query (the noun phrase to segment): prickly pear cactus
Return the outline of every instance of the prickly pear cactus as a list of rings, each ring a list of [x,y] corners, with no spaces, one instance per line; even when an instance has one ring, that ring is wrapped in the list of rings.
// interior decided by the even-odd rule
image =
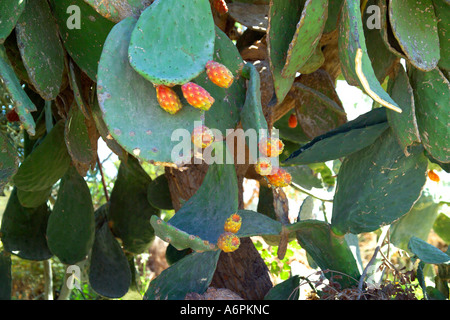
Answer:
[[[432,229],[448,246],[448,175],[450,163],[449,4],[448,0],[297,0],[241,0],[237,1],[195,0],[2,0],[0,6],[0,208],[2,204],[0,232],[0,300],[16,297],[12,268],[18,259],[61,263],[67,271],[61,288],[50,288],[62,299],[75,298],[71,290],[86,290],[102,299],[180,300],[204,295],[212,287],[227,288],[247,300],[305,299],[299,289],[307,279],[315,299],[345,298],[374,299],[378,285],[368,285],[379,275],[368,271],[387,267],[391,245],[407,252],[418,278],[426,299],[448,299],[448,255],[426,241]],[[256,245],[259,240],[276,249],[279,261],[287,261],[295,245],[305,251],[310,270],[319,276],[317,282],[291,268],[274,284],[267,275],[269,266],[267,252]],[[371,104],[370,111],[348,104],[339,92],[344,82],[362,93]],[[380,237],[371,261],[362,261],[358,239],[368,232]],[[144,284],[143,261],[157,262],[157,253],[167,263]],[[103,142],[115,157],[113,177],[103,163]],[[437,274],[430,278],[427,265],[436,265]],[[434,286],[425,285],[425,279],[434,279]],[[250,179],[257,183],[253,191],[249,189]]]

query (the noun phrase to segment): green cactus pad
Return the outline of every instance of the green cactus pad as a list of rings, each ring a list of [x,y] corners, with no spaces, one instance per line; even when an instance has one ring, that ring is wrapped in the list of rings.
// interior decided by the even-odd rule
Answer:
[[[389,18],[393,33],[409,62],[417,68],[423,71],[429,71],[435,68],[440,58],[440,54],[439,39],[437,23],[432,0],[423,0],[419,1],[413,0],[408,0],[396,1],[389,0]]]
[[[305,189],[310,190],[313,188],[322,188],[323,186],[322,180],[318,176],[309,166],[305,165],[297,165],[293,166],[284,166],[283,168],[290,174],[291,174],[293,186],[297,185]]]
[[[323,34],[326,34],[334,31],[337,30],[341,11],[344,0],[328,0],[328,17],[327,19],[324,27]]]
[[[434,264],[441,264],[450,265],[450,255],[442,251],[434,246],[419,238],[413,236],[409,241],[408,246],[409,250],[425,263]]]
[[[67,149],[74,163],[79,164],[87,171],[91,164],[96,162],[97,154],[92,145],[91,141],[85,121],[85,117],[79,108],[74,103],[69,111],[65,126],[64,136]]]
[[[24,10],[26,2],[22,0],[5,0],[0,2],[0,44],[3,44],[6,39],[12,31],[16,25],[17,21],[21,15]]]
[[[5,252],[6,251],[0,251],[0,300],[11,300],[12,290],[12,283],[11,262],[11,258],[10,254]]]
[[[159,216],[159,210],[151,206],[147,199],[147,192],[151,179],[142,167],[137,159],[129,154],[127,159],[121,162],[116,180],[110,198],[109,221],[114,235],[121,239],[124,250],[132,253],[139,254],[148,249],[154,239],[154,231],[150,223],[151,216]]]
[[[296,30],[287,52],[286,62],[281,73],[282,77],[287,78],[295,78],[296,74],[305,64],[312,55],[319,43],[328,15],[328,0],[319,0],[317,1],[307,0],[304,5],[300,20],[298,22]]]
[[[145,78],[153,83],[166,85],[183,84],[190,81],[204,71],[207,61],[212,60],[215,39],[214,24],[209,1],[205,0],[157,0],[141,14],[131,35],[129,47],[129,57],[130,63],[135,70]]]
[[[315,138],[290,155],[284,162],[286,165],[297,164],[306,164],[323,162],[340,158],[346,156],[364,148],[371,144],[389,127],[386,116],[386,110],[383,108],[377,108],[362,115],[357,118],[342,125],[337,128]]]
[[[450,217],[444,213],[442,211],[437,217],[433,225],[433,231],[442,239],[448,244],[450,244]]]
[[[427,240],[434,223],[438,215],[440,206],[438,202],[436,202],[433,195],[426,189],[425,189],[419,199],[408,213],[390,226],[390,242],[396,247],[404,250],[408,250],[408,245],[409,239],[413,236],[417,237],[423,240]]]
[[[447,0],[433,0],[434,7],[436,16],[438,21],[438,28],[440,51],[440,59],[438,63],[439,67],[448,71],[450,71],[450,41],[448,41],[450,34],[450,2]]]
[[[204,112],[194,108],[187,104],[182,95],[181,90],[176,90],[184,108],[174,115],[169,114],[160,107],[156,97],[156,91],[152,84],[137,73],[128,63],[128,41],[135,24],[135,19],[130,17],[123,20],[116,25],[107,38],[101,58],[98,71],[97,95],[100,108],[102,112],[103,119],[111,135],[126,151],[143,160],[148,161],[167,163],[173,163],[172,154],[173,148],[179,144],[179,136],[175,131],[188,135],[189,140],[196,121],[201,121]],[[171,139],[175,132],[174,141]]]
[[[389,50],[386,46],[380,30],[372,26],[369,27],[369,23],[370,19],[379,19],[376,15],[378,11],[368,11],[366,10],[362,16],[363,26],[365,41],[369,58],[373,67],[375,76],[381,84],[390,73],[398,62],[400,58]],[[379,0],[369,0],[366,5],[366,9],[374,5],[378,7]],[[392,99],[402,105],[395,98]],[[381,8],[380,13],[381,15]]]
[[[44,260],[49,259],[52,255],[47,244],[46,235],[47,224],[50,212],[46,204],[40,206],[36,208],[26,208],[21,205],[17,196],[17,188],[14,188],[11,193],[2,218],[1,225],[1,240],[3,244],[3,248],[7,251],[16,255],[24,259],[33,260]]]
[[[224,224],[227,218],[238,210],[238,185],[235,168],[234,164],[223,164],[225,161],[225,154],[228,154],[227,159],[230,159],[229,152],[223,142],[215,142],[211,145],[214,149],[216,154],[223,154],[224,158],[219,160],[223,163],[215,163],[210,164],[206,175],[200,187],[194,195],[187,201],[183,205],[169,221],[169,224],[189,234],[198,236],[198,237],[211,243],[216,243],[219,236],[223,233]]]
[[[19,162],[18,154],[13,145],[9,140],[9,139],[2,131],[0,134],[0,190],[3,190],[4,185],[9,182],[14,175],[17,171]]]
[[[71,166],[61,180],[59,191],[53,210],[49,217],[46,234],[49,248],[52,253],[59,258],[62,263],[69,264],[73,264],[85,260],[91,249],[94,241],[95,233],[95,221],[93,204],[89,188],[85,180],[81,177],[73,166]]]
[[[325,61],[325,57],[323,53],[322,49],[320,45],[317,45],[313,53],[310,57],[305,63],[298,71],[301,74],[309,74],[314,72],[320,68],[323,64]]]
[[[316,220],[301,221],[296,223],[296,233],[298,242],[314,260],[323,271],[330,270],[325,275],[328,279],[332,276],[340,276],[335,281],[340,283],[345,288],[358,285],[360,275],[356,261],[344,237],[334,234],[329,224],[325,222]],[[332,272],[337,270],[337,274]]]
[[[336,193],[334,199],[333,212],[331,224],[335,233],[344,234],[349,232],[355,234],[373,231],[384,225],[390,224],[409,212],[411,208],[421,194],[423,185],[425,184],[428,161],[424,155],[422,146],[411,147],[408,152],[410,156],[405,156],[397,141],[391,129],[384,132],[373,144],[361,150],[346,157],[339,170]]]
[[[249,237],[259,235],[261,236],[266,235],[280,235],[282,227],[281,223],[261,213],[249,210],[239,210],[238,213],[242,218],[242,225],[238,232],[237,231],[237,236],[242,237]]]
[[[226,66],[232,73],[234,77],[233,84],[228,88],[223,88],[219,87],[210,81],[205,71],[196,78],[193,81],[208,91],[215,101],[209,110],[205,114],[205,124],[207,127],[217,129],[225,136],[226,130],[235,128],[240,120],[239,113],[245,100],[245,79],[239,75],[244,63],[236,47],[226,34],[216,27],[215,32],[216,37],[215,40],[213,60]]]
[[[189,248],[195,251],[200,252],[215,250],[218,250],[215,244],[202,239],[195,235],[189,234],[169,224],[163,220],[155,216],[151,217],[150,222],[154,230],[156,235],[163,240],[167,242],[178,250],[183,250]]]
[[[360,9],[360,1],[346,0],[343,6],[339,27],[339,36],[338,40],[339,54],[342,72],[345,78],[350,85],[359,86],[364,89],[367,94],[373,99],[385,107],[401,112],[401,109],[395,101],[385,92],[376,76],[367,51],[366,42],[363,29],[363,24]]]
[[[295,275],[282,282],[277,284],[269,290],[267,294],[264,296],[264,300],[299,300],[299,296],[300,292],[299,287],[300,279],[299,275]]]
[[[2,81],[0,83],[8,93],[23,126],[31,136],[35,135],[35,127],[36,125],[31,112],[36,111],[36,107],[25,92],[9,61],[4,47],[0,45],[0,77]]]
[[[99,61],[102,51],[104,42],[108,34],[114,25],[114,23],[106,19],[99,14],[90,6],[82,0],[51,0],[50,3],[60,31],[61,38],[65,48],[76,63],[93,81],[97,81],[97,70]],[[80,21],[78,26],[76,21]]]
[[[278,102],[279,104],[283,101],[290,89],[295,77],[286,78],[282,77],[282,72],[285,65],[288,51],[297,29],[297,25],[302,17],[302,11],[305,4],[306,0],[296,1],[283,0],[277,1],[271,0],[268,14],[269,18],[269,23],[267,33],[267,44],[270,66],[272,72],[274,83],[274,87]]]
[[[399,103],[402,107],[403,112],[400,114],[391,110],[387,110],[387,116],[389,124],[398,140],[400,146],[405,153],[407,151],[407,147],[421,142],[415,111],[414,93],[409,82],[408,76],[405,71],[402,65],[398,63],[396,72],[390,77],[387,90],[393,99]]]
[[[221,250],[198,253],[200,252],[195,252],[178,261],[165,270],[156,278],[152,280],[144,296],[144,300],[183,300],[187,293],[196,292],[194,293],[202,294],[206,291],[212,279]]]
[[[22,206],[28,208],[35,208],[47,202],[51,194],[53,188],[52,186],[47,189],[40,190],[36,191],[27,191],[19,189],[17,189],[17,196]]]
[[[46,0],[35,0],[28,2],[24,11],[17,22],[16,31],[18,45],[25,68],[34,87],[45,100],[54,100],[59,93],[62,82],[64,67],[64,51],[51,10]]]
[[[423,72],[416,69],[411,70],[410,79],[414,94],[417,123],[423,146],[429,153],[434,158],[440,162],[445,163],[450,163],[450,114],[449,110],[450,92],[450,82],[437,68],[429,72]]]
[[[261,103],[260,78],[259,74],[255,67],[251,64],[247,63],[244,68],[243,73],[247,73],[249,78],[245,102],[242,108],[240,117],[243,130],[246,131],[250,129],[256,131],[256,141],[251,141],[246,144],[248,146],[254,161],[256,161],[258,157],[258,150],[257,146],[262,137],[269,135],[267,122],[264,116]]]
[[[147,198],[149,202],[153,207],[163,210],[174,210],[169,187],[167,177],[163,174],[156,178],[149,184],[147,194]]]
[[[64,140],[64,120],[59,120],[43,140],[22,163],[13,179],[14,184],[20,189],[27,191],[34,191],[45,190],[54,185],[66,172],[70,165],[70,158]]]
[[[95,238],[90,256],[89,277],[89,282],[93,290],[104,297],[111,298],[118,298],[122,297],[127,293],[130,286],[132,276],[128,260],[123,251],[119,243],[114,237],[106,221],[100,228],[95,231]]]
[[[116,23],[127,17],[132,15],[135,16],[139,15],[142,10],[153,2],[151,0],[91,0],[83,0],[87,3],[93,7],[99,14],[108,19]]]

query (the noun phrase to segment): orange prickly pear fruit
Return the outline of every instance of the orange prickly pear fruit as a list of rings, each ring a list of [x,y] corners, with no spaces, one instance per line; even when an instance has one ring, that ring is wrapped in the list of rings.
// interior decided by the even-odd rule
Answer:
[[[199,126],[197,126],[193,131],[191,135],[191,139],[193,144],[197,147],[201,148],[205,148],[209,146],[214,140],[214,136],[211,130],[207,127],[203,125]]]
[[[238,248],[240,244],[240,239],[234,233],[228,232],[224,232],[219,236],[217,244],[218,247],[225,252],[232,252],[238,249]]]
[[[209,79],[216,85],[223,88],[229,88],[233,82],[234,78],[234,77],[231,71],[225,66],[224,65],[217,62],[211,60],[207,62],[206,67],[206,72],[208,76]]]
[[[268,157],[275,157],[281,154],[284,148],[284,144],[280,139],[272,137],[268,138],[263,138],[259,143],[259,151],[264,155]]]
[[[9,123],[10,122],[19,122],[20,120],[20,119],[16,111],[14,110],[16,109],[14,109],[10,110],[7,114],[6,112],[6,117]]]
[[[439,182],[440,180],[440,179],[439,175],[434,172],[433,170],[429,170],[428,173],[428,175],[429,179],[435,182]]]
[[[270,185],[273,187],[284,187],[288,186],[291,182],[292,178],[290,174],[285,170],[281,168],[275,168],[271,174],[266,176]]]
[[[198,85],[192,82],[189,82],[181,86],[182,91],[185,98],[189,104],[196,108],[203,110],[208,111],[212,105],[216,101],[211,96],[205,89]]]
[[[226,4],[225,0],[214,0],[213,3],[213,5],[216,11],[221,14],[224,14],[228,12],[228,8]]]
[[[157,85],[156,88],[157,99],[162,109],[171,114],[176,114],[180,109],[181,111],[182,105],[179,98],[173,89],[164,85]]]
[[[291,114],[288,120],[288,125],[290,128],[294,128],[296,127],[298,123],[297,118],[295,114]]]
[[[227,219],[224,225],[224,228],[225,232],[237,233],[238,232],[240,228],[242,223],[242,219],[240,215],[236,213],[234,213]]]
[[[268,175],[272,172],[272,165],[270,159],[263,157],[262,157],[258,159],[255,165],[255,171],[259,174],[263,176]]]

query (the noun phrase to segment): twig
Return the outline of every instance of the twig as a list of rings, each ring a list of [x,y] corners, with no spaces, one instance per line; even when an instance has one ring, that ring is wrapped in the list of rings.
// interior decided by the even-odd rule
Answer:
[[[364,269],[359,281],[358,286],[358,288],[361,292],[362,290],[363,285],[365,278],[366,278],[369,267],[375,262],[377,255],[380,249],[380,246],[377,246],[372,257],[369,262]]]
[[[108,191],[106,185],[102,168],[102,165],[98,156],[98,153],[97,155],[97,162],[101,176],[102,183],[105,195],[106,201],[109,202],[109,196]]]
[[[43,261],[44,269],[44,281],[45,279],[44,288],[44,299],[47,300],[53,300],[53,281],[52,272],[51,261],[52,260],[48,259]]]
[[[317,196],[307,191],[298,185],[294,183],[291,183],[292,186],[296,189],[297,189],[302,192],[314,198],[324,202],[333,202],[333,200],[331,199],[324,199]]]

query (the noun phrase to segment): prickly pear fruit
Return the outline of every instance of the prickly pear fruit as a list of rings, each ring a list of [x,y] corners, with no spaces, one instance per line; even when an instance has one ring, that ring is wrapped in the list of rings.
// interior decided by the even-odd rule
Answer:
[[[192,130],[191,139],[193,144],[197,147],[201,148],[205,148],[209,146],[214,140],[214,136],[212,131],[207,127],[203,125],[202,125],[195,127],[193,131]]]
[[[271,138],[264,138],[260,140],[259,145],[259,152],[268,157],[275,157],[281,154],[284,148],[284,144],[280,139],[273,137],[269,137]]]
[[[234,233],[228,232],[224,232],[219,236],[217,244],[218,247],[225,252],[232,252],[238,249],[238,248],[240,244],[240,239]]]
[[[182,105],[179,98],[175,92],[174,90],[167,86],[163,85],[157,85],[156,88],[157,99],[162,109],[171,114],[176,114],[180,109],[181,111]]]
[[[272,165],[270,159],[263,157],[262,157],[258,159],[255,165],[255,171],[260,175],[264,176],[269,175],[272,171]]]
[[[439,182],[440,180],[440,179],[439,175],[434,172],[433,170],[429,170],[428,173],[428,175],[429,179],[435,182]]]
[[[291,176],[287,171],[281,168],[275,168],[271,174],[266,176],[270,186],[275,187],[284,187],[288,186],[291,182],[292,177]]]
[[[224,225],[224,228],[225,232],[237,233],[238,232],[240,228],[242,223],[242,219],[240,215],[236,213],[233,213],[226,221]]]
[[[225,66],[215,61],[212,60],[207,62],[206,67],[206,71],[207,75],[211,82],[212,82],[216,85],[223,88],[229,88],[233,82],[234,78],[232,72]]]
[[[203,110],[208,111],[214,102],[215,101],[207,91],[202,87],[192,82],[189,82],[181,86],[182,91],[185,98],[189,104],[196,108]]]
[[[19,122],[20,120],[20,119],[16,111],[14,110],[16,109],[13,109],[9,111],[6,115],[7,120],[10,122]]]
[[[292,114],[291,114],[288,120],[288,125],[290,128],[294,128],[296,127],[298,123],[296,115],[294,113]]]
[[[213,5],[216,11],[221,14],[224,14],[228,12],[228,8],[226,4],[225,0],[213,0]]]

